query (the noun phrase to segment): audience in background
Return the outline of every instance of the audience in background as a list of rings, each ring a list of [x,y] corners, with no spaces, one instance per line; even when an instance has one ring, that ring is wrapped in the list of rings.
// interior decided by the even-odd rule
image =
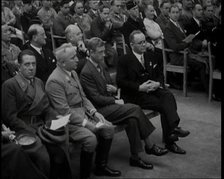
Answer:
[[[1,83],[2,83],[6,80],[16,75],[16,71],[18,71],[18,56],[21,50],[15,45],[10,42],[11,40],[11,31],[12,27],[9,26],[5,24],[6,25],[2,25],[1,30],[1,45],[1,71]]]
[[[68,25],[74,23],[72,16],[69,14],[70,10],[68,9],[70,8],[69,3],[71,1],[67,0],[64,0],[60,2],[60,11],[59,11],[57,16],[56,17],[53,22],[53,31],[55,35],[63,36],[65,35],[64,31]]]
[[[84,35],[88,38],[88,36],[90,32],[90,30],[92,19],[88,14],[84,13],[84,6],[82,1],[77,1],[73,3],[72,7],[74,10],[74,16],[73,14],[74,23],[78,23],[77,24],[81,29],[82,30]]]
[[[1,16],[2,14],[1,21],[2,26],[3,24],[12,25],[12,26],[15,25],[16,21],[16,18],[12,11],[7,7],[6,6],[5,2],[6,3],[4,0],[2,1],[1,2]]]
[[[91,35],[94,37],[98,37],[105,41],[106,43],[105,47],[106,49],[105,55],[106,55],[104,60],[106,65],[109,67],[115,67],[117,63],[117,53],[113,47],[113,23],[112,23],[109,15],[110,9],[107,5],[102,4],[99,8],[99,16],[94,19],[93,20],[91,24]]]
[[[164,32],[165,27],[169,21],[169,12],[171,4],[170,1],[164,0],[160,5],[161,14],[156,18],[156,21],[160,26],[163,32]]]
[[[38,12],[37,14],[41,21],[42,21],[44,29],[46,30],[44,31],[50,31],[50,28],[53,27],[53,21],[56,17],[57,15],[56,11],[52,8],[52,1],[50,0],[43,0],[42,3],[43,6],[42,7]]]
[[[84,42],[84,36],[80,28],[76,25],[71,24],[66,28],[65,33],[67,42],[72,44],[73,46],[77,48],[77,58],[79,59],[78,64],[76,69],[76,73],[79,75],[83,67],[84,66],[89,55],[89,51],[86,47]]]

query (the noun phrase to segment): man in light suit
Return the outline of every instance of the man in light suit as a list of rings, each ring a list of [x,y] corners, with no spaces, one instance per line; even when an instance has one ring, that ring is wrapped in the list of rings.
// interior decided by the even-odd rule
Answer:
[[[172,93],[168,90],[164,88],[163,73],[161,65],[157,61],[157,59],[153,53],[149,54],[146,50],[146,40],[145,36],[141,31],[137,30],[132,32],[129,39],[132,52],[120,58],[118,63],[117,72],[117,83],[121,90],[121,94],[125,102],[128,102],[140,105],[143,109],[151,109],[160,112],[161,116],[161,121],[162,125],[164,142],[166,143],[166,147],[172,152],[185,155],[186,151],[182,149],[174,142],[178,140],[178,137],[185,137],[189,135],[189,131],[184,131],[178,126],[180,119],[177,113],[176,101]]]
[[[109,121],[116,125],[123,124],[127,124],[126,132],[129,139],[131,151],[130,164],[132,166],[136,166],[141,168],[150,169],[154,166],[153,165],[144,160],[144,156],[142,144],[141,139],[145,141],[145,150],[147,154],[153,154],[158,156],[166,154],[169,151],[152,144],[149,137],[155,128],[144,114],[139,106],[130,103],[124,104],[124,101],[121,99],[116,99],[115,94],[117,92],[117,88],[113,85],[109,73],[104,69],[102,64],[104,59],[105,53],[105,42],[99,38],[95,37],[90,39],[88,43],[88,47],[90,51],[90,59],[86,63],[80,75],[80,80],[84,90],[86,94],[91,101],[100,113]]]
[[[104,119],[104,118],[96,109],[88,99],[87,99],[79,81],[77,73],[74,71],[77,67],[78,59],[76,55],[76,47],[72,46],[72,44],[64,44],[56,50],[57,67],[52,73],[48,79],[46,85],[46,91],[50,100],[52,106],[60,115],[64,115],[71,114],[70,121],[68,125],[69,129],[69,137],[71,142],[80,142],[82,145],[82,149],[80,159],[80,172],[81,178],[90,178],[91,167],[93,154],[96,147],[96,154],[95,165],[96,163],[95,175],[120,176],[122,172],[115,170],[111,169],[107,166],[107,162],[110,149],[114,132],[114,128],[112,124]],[[98,138],[98,146],[97,141],[96,134]],[[97,125],[91,125],[92,123]]]

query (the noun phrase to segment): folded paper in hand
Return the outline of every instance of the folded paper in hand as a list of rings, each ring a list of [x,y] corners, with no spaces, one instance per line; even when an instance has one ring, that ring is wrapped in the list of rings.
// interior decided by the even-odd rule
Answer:
[[[55,130],[59,129],[61,127],[65,126],[69,121],[70,115],[72,114],[68,114],[68,115],[60,117],[60,118],[56,120],[52,120],[51,123],[50,129]]]
[[[185,42],[189,42],[193,40],[200,32],[199,30],[196,34],[191,34],[186,37],[183,41]]]

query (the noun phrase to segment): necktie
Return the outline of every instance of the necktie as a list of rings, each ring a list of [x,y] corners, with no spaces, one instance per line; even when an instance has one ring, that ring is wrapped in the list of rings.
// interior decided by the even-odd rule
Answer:
[[[46,58],[44,56],[43,50],[42,49],[40,50],[42,58]]]
[[[33,88],[34,86],[34,84],[33,79],[28,80],[30,81],[30,84]]]
[[[176,23],[178,28],[179,28],[180,31],[184,33],[184,32],[179,24],[180,23]]]
[[[145,68],[144,58],[142,54],[141,59],[141,63],[144,68]]]

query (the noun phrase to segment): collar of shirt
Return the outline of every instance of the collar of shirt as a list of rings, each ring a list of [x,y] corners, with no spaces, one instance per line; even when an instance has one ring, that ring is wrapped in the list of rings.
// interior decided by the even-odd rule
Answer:
[[[198,25],[199,27],[200,25],[200,21],[194,17],[193,18],[196,22]]]
[[[174,25],[178,27],[178,23],[174,21],[170,18],[170,20]]]
[[[72,73],[71,72],[64,69],[63,69],[67,75],[68,74],[71,78],[72,77]]]
[[[31,44],[29,45],[34,48],[40,55],[41,53],[42,48],[37,47]]]
[[[97,14],[97,11],[92,9],[91,9],[94,14]]]
[[[34,82],[34,77],[33,79],[29,79],[29,80],[24,77],[20,71],[19,74],[21,76],[25,83],[26,81],[29,85],[31,83],[30,80],[33,82]]]
[[[132,50],[133,53],[141,64],[142,63],[141,60],[141,56],[142,58],[143,54],[142,55],[138,54],[133,51]]]
[[[96,67],[96,70],[98,68],[98,64],[91,59],[89,57],[89,61]]]

